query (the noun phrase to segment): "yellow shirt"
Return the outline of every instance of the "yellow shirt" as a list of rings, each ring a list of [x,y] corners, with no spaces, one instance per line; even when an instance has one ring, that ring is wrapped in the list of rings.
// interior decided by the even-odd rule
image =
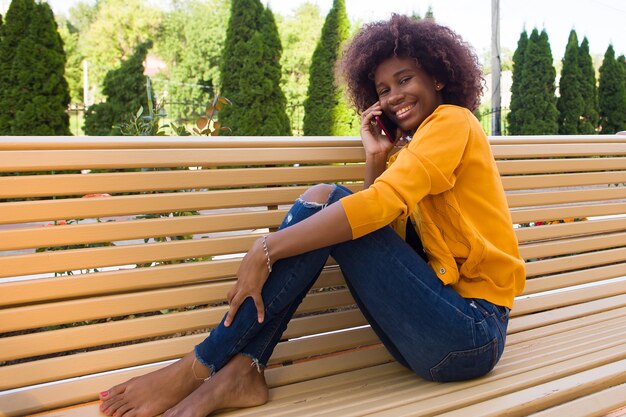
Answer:
[[[348,218],[354,239],[374,231],[395,221],[395,229],[403,236],[403,226],[411,215],[429,258],[430,265],[443,283],[452,286],[462,297],[485,299],[495,304],[511,308],[515,296],[521,294],[525,284],[525,268],[518,247],[506,198],[488,140],[478,121],[468,109],[452,105],[440,105],[418,128],[411,142],[390,158],[388,167],[369,188],[340,200]]]

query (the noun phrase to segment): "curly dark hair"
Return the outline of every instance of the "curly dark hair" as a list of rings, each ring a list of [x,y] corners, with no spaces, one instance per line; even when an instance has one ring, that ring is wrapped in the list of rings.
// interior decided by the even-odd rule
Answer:
[[[447,27],[440,25],[429,19],[417,20],[404,16],[393,14],[389,21],[381,21],[368,24],[362,27],[345,49],[338,69],[341,77],[346,83],[349,96],[359,113],[370,107],[378,98],[373,79],[375,70],[380,63],[393,56],[401,58],[414,58],[419,68],[445,86],[442,91],[443,102],[468,108],[473,111],[478,107],[483,88],[483,81],[478,59],[472,47],[457,34]]]

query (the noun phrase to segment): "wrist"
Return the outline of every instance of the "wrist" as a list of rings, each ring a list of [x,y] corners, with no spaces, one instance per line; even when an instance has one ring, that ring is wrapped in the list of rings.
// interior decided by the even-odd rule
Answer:
[[[371,154],[366,153],[366,157],[365,159],[366,163],[370,163],[380,165],[385,165],[387,162],[387,155],[386,151],[381,153],[377,153]]]

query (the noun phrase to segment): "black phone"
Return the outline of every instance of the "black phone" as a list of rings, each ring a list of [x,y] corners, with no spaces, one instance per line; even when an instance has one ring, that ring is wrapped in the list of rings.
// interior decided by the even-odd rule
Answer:
[[[397,131],[398,126],[387,116],[383,113],[379,116],[375,116],[375,120],[377,124],[383,132],[388,139],[394,144],[396,140],[395,136]]]

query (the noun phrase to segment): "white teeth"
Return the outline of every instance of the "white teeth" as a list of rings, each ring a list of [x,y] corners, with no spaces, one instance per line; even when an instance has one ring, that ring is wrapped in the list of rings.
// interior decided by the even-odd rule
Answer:
[[[408,106],[401,109],[396,112],[396,116],[400,116],[408,111],[412,109],[413,106]]]

